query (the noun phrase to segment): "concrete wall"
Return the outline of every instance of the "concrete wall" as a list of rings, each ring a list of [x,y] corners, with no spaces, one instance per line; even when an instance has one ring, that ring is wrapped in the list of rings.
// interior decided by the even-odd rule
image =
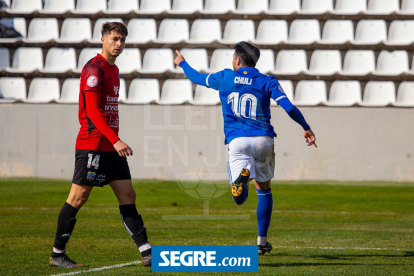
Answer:
[[[302,129],[289,118],[281,108],[275,106],[272,110],[272,122],[278,135],[275,143],[276,159],[275,180],[357,180],[414,181],[414,109],[382,108],[330,108],[322,107],[301,109],[317,137],[318,149],[305,146]],[[175,179],[182,174],[214,175],[214,179],[227,179],[227,148],[224,144],[221,110],[219,106],[210,107],[190,106],[138,106],[120,105],[120,137],[134,149],[134,156],[128,159],[133,179]],[[1,104],[0,109],[0,177],[17,176],[21,177],[72,178],[74,163],[74,147],[79,125],[77,117],[77,105],[48,104],[44,105],[16,104]]]

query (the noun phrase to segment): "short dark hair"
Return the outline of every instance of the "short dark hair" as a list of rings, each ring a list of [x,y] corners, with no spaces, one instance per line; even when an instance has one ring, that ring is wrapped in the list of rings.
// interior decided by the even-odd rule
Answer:
[[[251,67],[255,67],[260,57],[260,51],[258,48],[251,44],[244,41],[241,41],[235,45],[235,52],[236,56],[240,58],[243,66]]]
[[[111,33],[113,31],[115,31],[119,33],[123,36],[125,37],[128,35],[128,31],[126,25],[121,22],[105,22],[102,26],[101,32],[102,36],[104,36]]]

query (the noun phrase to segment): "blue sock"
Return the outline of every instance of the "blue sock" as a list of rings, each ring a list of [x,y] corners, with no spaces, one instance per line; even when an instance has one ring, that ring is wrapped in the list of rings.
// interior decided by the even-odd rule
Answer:
[[[267,237],[267,234],[271,219],[273,204],[273,200],[272,195],[271,188],[270,188],[266,190],[258,190],[256,189],[258,197],[257,214],[258,232],[258,236],[261,237]]]

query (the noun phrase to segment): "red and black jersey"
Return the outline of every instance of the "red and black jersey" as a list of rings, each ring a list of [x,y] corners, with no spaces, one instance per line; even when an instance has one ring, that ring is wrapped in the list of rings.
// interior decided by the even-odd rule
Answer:
[[[76,143],[76,149],[94,150],[103,151],[114,151],[113,144],[119,140],[118,134],[119,130],[118,101],[120,82],[119,71],[116,65],[110,65],[102,55],[97,54],[97,56],[88,61],[83,68],[81,75],[79,101],[79,121],[81,126]]]

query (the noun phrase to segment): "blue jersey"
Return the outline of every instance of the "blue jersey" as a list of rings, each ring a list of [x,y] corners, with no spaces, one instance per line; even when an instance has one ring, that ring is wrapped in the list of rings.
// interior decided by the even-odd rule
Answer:
[[[270,106],[270,100],[273,99],[277,102],[282,99],[287,98],[281,86],[275,77],[262,74],[259,70],[253,67],[243,67],[235,71],[228,69],[207,76],[206,81],[206,86],[220,91],[219,92],[224,120],[225,143],[228,144],[235,138],[239,137],[258,136],[267,135],[274,138],[276,135],[270,121],[271,117]]]
[[[301,125],[306,132],[310,128],[300,111],[290,102],[276,78],[262,74],[255,68],[251,67],[243,67],[235,71],[228,69],[210,75],[199,73],[195,70],[184,60],[179,64],[190,81],[194,83],[212,88],[219,91],[224,120],[225,144],[230,143],[233,139],[238,137],[259,136],[267,135],[273,138],[276,136],[273,127],[270,122],[271,117],[270,108],[270,99],[274,99],[287,113],[294,121]]]

